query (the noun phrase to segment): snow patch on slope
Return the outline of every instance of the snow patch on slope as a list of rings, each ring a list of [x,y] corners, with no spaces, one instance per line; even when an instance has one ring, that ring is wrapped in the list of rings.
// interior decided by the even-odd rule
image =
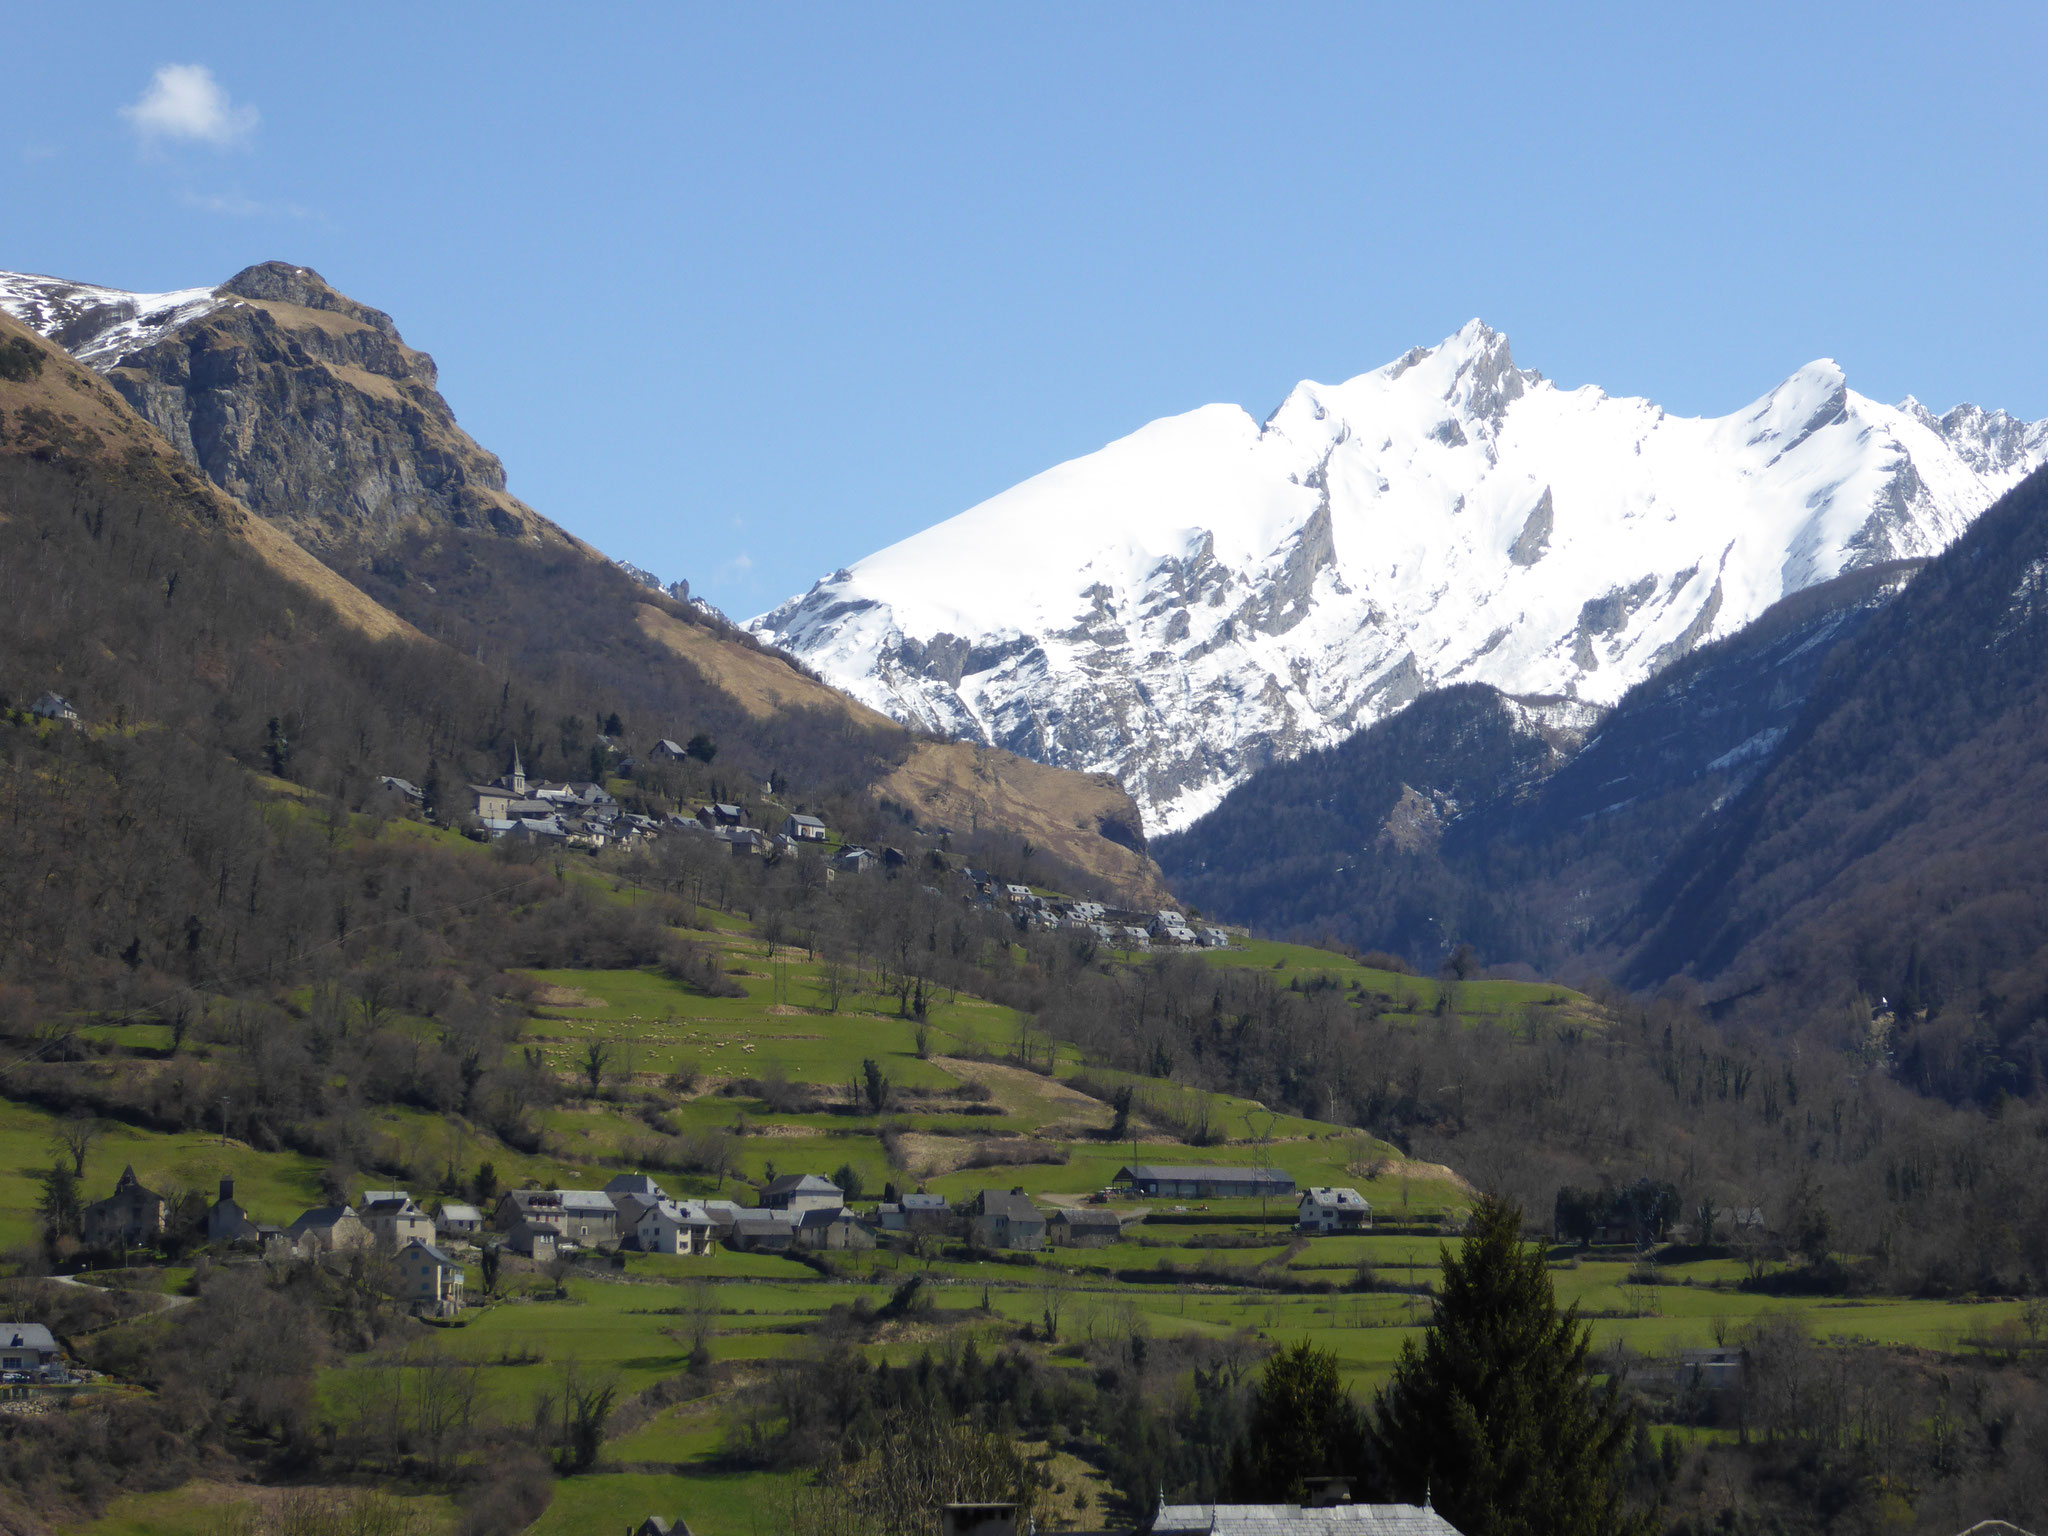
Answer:
[[[207,314],[224,302],[215,288],[195,288],[162,293],[135,293],[33,274],[0,273],[0,311],[62,346],[84,364],[102,371],[117,365],[122,356],[153,344],[168,332]]]

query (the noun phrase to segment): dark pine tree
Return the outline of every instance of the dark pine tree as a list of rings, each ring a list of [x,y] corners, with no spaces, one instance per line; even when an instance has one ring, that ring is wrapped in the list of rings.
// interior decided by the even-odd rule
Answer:
[[[1445,1250],[1432,1321],[1421,1343],[1405,1344],[1393,1378],[1374,1403],[1367,1436],[1384,1495],[1416,1504],[1426,1497],[1465,1536],[1636,1536],[1651,1526],[1648,1513],[1631,1511],[1624,1495],[1631,1421],[1613,1385],[1597,1388],[1586,1367],[1591,1335],[1574,1308],[1559,1309],[1541,1250],[1521,1241],[1522,1211],[1511,1201],[1482,1196],[1458,1254]]]
[[[1246,1439],[1232,1460],[1230,1478],[1233,1496],[1247,1502],[1301,1502],[1309,1478],[1348,1474],[1360,1465],[1363,1455],[1363,1431],[1358,1407],[1341,1385],[1335,1354],[1304,1341],[1275,1355],[1267,1365],[1250,1405]]]

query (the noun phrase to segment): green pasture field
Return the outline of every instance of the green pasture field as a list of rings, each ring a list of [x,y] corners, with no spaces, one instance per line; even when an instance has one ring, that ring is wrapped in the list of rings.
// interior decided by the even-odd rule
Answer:
[[[1268,971],[1280,985],[1328,978],[1347,988],[1355,984],[1364,992],[1387,997],[1406,1007],[1396,1010],[1418,1015],[1433,1012],[1445,990],[1443,981],[1368,967],[1333,952],[1305,945],[1253,939],[1240,941],[1230,950],[1203,950],[1202,959],[1217,968]],[[1456,1007],[1462,1016],[1518,1015],[1531,1010],[1577,1019],[1593,1015],[1593,1005],[1583,995],[1554,983],[1477,980],[1456,983]]]
[[[235,1177],[237,1200],[264,1219],[288,1222],[318,1201],[320,1166],[316,1160],[289,1152],[267,1153],[203,1132],[166,1134],[109,1123],[88,1155],[82,1193],[88,1202],[109,1195],[123,1167],[132,1164],[144,1185],[166,1195],[185,1189],[202,1191],[211,1201],[223,1174]],[[43,1191],[40,1177],[59,1157],[53,1138],[59,1117],[33,1106],[0,1099],[0,1247],[32,1244],[41,1228],[36,1213]]]
[[[957,1080],[916,1056],[914,1021],[895,1016],[895,1000],[846,991],[837,1013],[829,1012],[817,965],[795,959],[782,964],[787,1002],[777,1003],[775,975],[751,974],[735,978],[749,992],[745,998],[714,998],[654,971],[536,971],[525,973],[543,984],[573,989],[604,1006],[545,1006],[538,1011],[528,1033],[547,1048],[551,1066],[567,1074],[579,1070],[579,1059],[593,1040],[633,1050],[635,1073],[660,1076],[687,1071],[719,1077],[762,1077],[777,1068],[792,1081],[844,1085],[860,1072],[863,1059],[878,1059],[894,1083],[913,1088],[953,1087]],[[990,1005],[940,999],[929,1006],[932,1049],[943,1051],[972,1039],[994,1046],[1007,1042],[1016,1027],[1013,1012]]]
[[[1354,1129],[1274,1112],[1243,1098],[1089,1067],[1070,1046],[1057,1048],[1051,1078],[1004,1062],[1023,1022],[1015,1012],[969,996],[932,995],[922,1058],[916,1023],[898,1016],[895,998],[846,989],[832,1012],[823,965],[753,938],[744,919],[702,908],[689,935],[720,949],[746,996],[716,999],[657,970],[533,970],[542,992],[521,1047],[537,1047],[564,1084],[560,1101],[534,1107],[542,1151],[517,1153],[482,1129],[409,1108],[371,1111],[366,1167],[409,1167],[414,1195],[431,1202],[445,1176],[461,1184],[489,1160],[503,1186],[597,1187],[656,1145],[733,1132],[730,1175],[657,1173],[670,1192],[751,1200],[768,1173],[859,1171],[869,1205],[889,1182],[966,1201],[983,1188],[1075,1199],[1106,1187],[1128,1162],[1276,1166],[1307,1185],[1358,1187],[1384,1221],[1453,1218],[1472,1198],[1464,1186]],[[617,1383],[623,1401],[687,1370],[690,1306],[709,1280],[717,1312],[710,1349],[722,1366],[748,1381],[819,1348],[817,1326],[834,1307],[879,1309],[912,1276],[927,1282],[931,1313],[865,1334],[868,1357],[903,1364],[970,1339],[997,1350],[1058,1311],[1060,1344],[1148,1335],[1317,1342],[1333,1351],[1351,1388],[1370,1392],[1425,1323],[1444,1237],[1381,1232],[1296,1240],[1292,1199],[1117,1202],[1149,1214],[1108,1249],[1050,1249],[1027,1263],[877,1251],[826,1254],[833,1275],[779,1254],[719,1252],[698,1259],[639,1254],[577,1263],[559,1300],[552,1279],[508,1260],[501,1297],[485,1303],[473,1261],[466,1317],[430,1336],[452,1355],[478,1364],[489,1410],[520,1423],[569,1366]],[[1852,1338],[1953,1350],[2015,1318],[2018,1304],[1764,1298],[1735,1289],[1746,1270],[1730,1259],[1660,1267],[1653,1284],[1637,1279],[1632,1255],[1556,1252],[1549,1268],[1560,1299],[1580,1306],[1598,1341],[1648,1354],[1710,1344],[1762,1315],[1791,1310],[1823,1341]],[[601,1470],[563,1481],[535,1536],[635,1527],[649,1514],[686,1517],[699,1536],[744,1536],[781,1529],[786,1479],[722,1468],[723,1401],[717,1397],[666,1409],[609,1444]],[[225,1173],[257,1220],[286,1223],[319,1199],[320,1164],[195,1133],[173,1136],[110,1126],[88,1161],[86,1197],[102,1196],[127,1162],[155,1189],[210,1191]],[[1202,961],[1389,996],[1400,1013],[1427,1016],[1441,994],[1440,982],[1371,969],[1324,950],[1261,941]],[[40,1181],[55,1155],[50,1114],[0,1100],[0,1243],[32,1243]],[[759,1094],[716,1091],[734,1079],[786,1077],[837,1105],[870,1058],[897,1087],[934,1093],[883,1114],[775,1114]],[[221,1494],[200,1484],[119,1502],[89,1536],[204,1536],[217,1526]],[[1461,1017],[1586,1023],[1596,1016],[1583,995],[1543,984],[1486,981],[1457,984]],[[1136,1140],[1103,1141],[1113,1111],[1070,1085],[1080,1071],[1139,1090]],[[94,1031],[94,1039],[144,1070],[170,1043],[161,1025],[117,1025]],[[958,1166],[1026,1139],[1050,1143],[1066,1161]],[[326,1412],[343,1413],[361,1357],[328,1369],[320,1385]],[[641,899],[633,888],[573,859],[574,876],[622,905]],[[612,1053],[602,1090],[588,1094],[580,1060],[594,1041]],[[1164,1128],[1206,1118],[1214,1145],[1186,1145]],[[1380,1289],[1353,1291],[1363,1260]],[[1273,1290],[1273,1283],[1329,1285],[1329,1291]],[[974,1082],[986,1099],[945,1095]]]

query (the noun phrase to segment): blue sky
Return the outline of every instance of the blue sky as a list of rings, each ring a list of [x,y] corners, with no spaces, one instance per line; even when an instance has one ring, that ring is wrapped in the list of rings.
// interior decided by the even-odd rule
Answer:
[[[1813,357],[1835,356],[1862,393],[2048,414],[2047,8],[1731,7],[1677,9],[1156,5],[995,7],[97,7],[16,0],[0,115],[0,265],[152,290],[207,283],[270,257],[313,266],[434,354],[457,416],[507,463],[513,491],[577,533],[749,616],[841,565],[1160,415],[1223,399],[1266,413],[1297,379],[1349,377],[1481,316],[1510,335],[1521,364],[1695,414],[1734,410]]]

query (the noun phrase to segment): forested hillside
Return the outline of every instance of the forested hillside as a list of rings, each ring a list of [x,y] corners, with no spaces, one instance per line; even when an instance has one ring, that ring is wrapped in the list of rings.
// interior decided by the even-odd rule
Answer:
[[[2048,478],[2036,473],[1930,565],[1863,572],[1788,600],[1741,634],[1686,659],[1627,695],[1578,752],[1553,750],[1530,709],[1475,689],[1445,691],[1332,751],[1265,772],[1194,829],[1159,846],[1167,873],[1209,909],[1284,930],[1388,947],[1431,965],[1467,942],[1486,960],[1584,976],[1606,972],[1649,990],[1678,978],[1719,1013],[1784,1032],[1826,1019],[1927,1092],[1982,1101],[2040,1091],[2048,1054],[2048,933],[2039,895],[2048,836],[2040,817],[2048,743],[2048,598]]]
[[[2048,475],[2036,474],[1984,516],[1956,546],[1926,569],[1853,645],[1836,654],[1778,757],[1673,863],[1647,894],[1627,974],[1643,983],[1682,971],[1697,977],[1720,1008],[1760,1019],[1833,1014],[1872,1033],[1908,1079],[1951,1097],[2038,1093],[2048,1066],[2048,922],[2042,900],[2048,836],[2048,576]]]
[[[1582,974],[1610,967],[1646,888],[1689,836],[1766,764],[1796,719],[1828,656],[1897,593],[1918,566],[1902,564],[1857,571],[1784,600],[1735,636],[1701,648],[1634,688],[1604,717],[1556,700],[1514,700],[1480,684],[1440,690],[1338,746],[1264,771],[1186,833],[1158,841],[1157,853],[1178,888],[1206,908],[1274,930],[1392,950],[1430,969],[1463,942],[1491,961]]]

